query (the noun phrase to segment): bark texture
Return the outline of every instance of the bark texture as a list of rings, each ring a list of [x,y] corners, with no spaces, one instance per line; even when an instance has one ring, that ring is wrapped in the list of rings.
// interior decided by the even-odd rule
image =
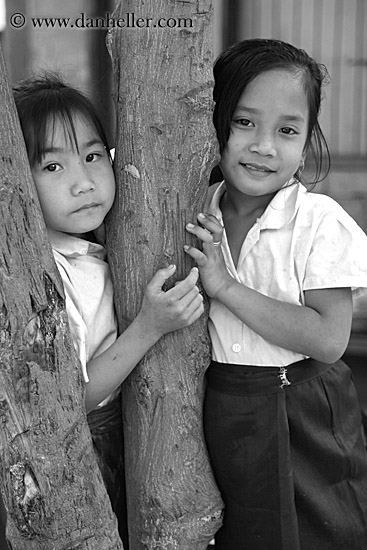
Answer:
[[[22,136],[7,77],[0,43],[0,338],[0,469],[2,493],[8,516],[7,536],[11,550],[118,549],[123,547],[117,533],[115,519],[94,456],[84,408],[84,393],[81,372],[71,341],[64,304],[62,285],[48,242],[29,167]]]
[[[184,225],[195,219],[202,207],[217,150],[212,124],[212,30],[213,8],[211,0],[187,1],[129,1],[119,2],[113,17],[130,21],[130,27],[112,30],[107,38],[114,69],[117,128],[115,168],[117,181],[117,198],[107,226],[109,259],[113,273],[117,311],[121,332],[129,325],[139,310],[145,286],[157,269],[174,262],[178,266],[177,279],[185,278],[193,264],[183,251],[183,244],[191,242]],[[124,420],[130,541],[132,550],[149,549],[204,550],[221,524],[222,503],[213,478],[203,438],[202,413],[205,371],[210,361],[210,354],[206,314],[191,327],[164,337],[146,356],[123,385]],[[132,13],[135,18],[152,19],[149,25],[133,26]],[[158,18],[164,18],[167,24],[163,29],[158,27]]]

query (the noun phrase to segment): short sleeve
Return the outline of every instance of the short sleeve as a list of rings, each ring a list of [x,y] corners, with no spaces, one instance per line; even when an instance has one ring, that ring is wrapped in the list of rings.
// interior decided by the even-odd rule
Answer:
[[[313,240],[305,271],[303,290],[345,287],[351,288],[355,297],[367,291],[367,237],[357,223],[337,204],[332,212],[326,212],[320,218]]]

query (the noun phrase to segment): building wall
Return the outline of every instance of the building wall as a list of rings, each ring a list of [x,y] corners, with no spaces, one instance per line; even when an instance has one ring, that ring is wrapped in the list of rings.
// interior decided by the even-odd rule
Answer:
[[[98,106],[105,121],[111,142],[113,139],[114,127],[113,118],[113,107],[111,90],[112,78],[111,62],[105,44],[106,29],[88,28],[77,27],[73,22],[79,18],[82,25],[82,19],[93,18],[113,11],[113,0],[66,0],[62,3],[55,0],[6,0],[6,18],[7,24],[2,37],[3,46],[10,82],[13,84],[36,73],[44,71],[55,71],[61,74],[70,84],[75,86],[88,95]],[[61,25],[57,22],[52,26],[43,24],[42,28],[31,21],[41,18],[60,19]],[[18,29],[10,23],[14,13],[24,17],[25,25]],[[62,26],[62,20],[66,21],[70,17],[68,26]],[[15,18],[14,23],[20,26],[21,18]]]

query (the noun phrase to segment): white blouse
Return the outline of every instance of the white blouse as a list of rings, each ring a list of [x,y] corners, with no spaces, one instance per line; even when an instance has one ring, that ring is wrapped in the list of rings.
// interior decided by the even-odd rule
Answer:
[[[57,265],[63,282],[66,299],[66,310],[69,320],[73,341],[82,366],[85,381],[89,382],[86,366],[87,362],[100,354],[111,346],[117,338],[117,325],[113,303],[113,290],[109,266],[106,261],[106,252],[103,246],[60,232],[48,230],[48,235]],[[98,406],[104,406],[117,395],[119,390],[116,390]]]
[[[356,297],[367,288],[367,236],[351,217],[332,199],[324,195],[307,192],[304,186],[297,182],[280,189],[262,215],[247,234],[242,246],[237,267],[233,263],[225,231],[222,240],[222,249],[228,271],[235,280],[271,298],[301,306],[304,305],[304,291],[314,289],[350,287]],[[218,362],[262,366],[285,366],[305,358],[304,355],[281,348],[268,342],[242,322],[217,300],[213,299],[210,306],[209,330],[212,342],[214,360]],[[225,181],[210,187],[205,211],[213,214],[223,223],[220,201],[225,191]]]

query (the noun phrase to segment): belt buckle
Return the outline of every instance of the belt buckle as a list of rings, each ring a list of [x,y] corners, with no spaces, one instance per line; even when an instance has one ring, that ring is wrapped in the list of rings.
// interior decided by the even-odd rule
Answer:
[[[282,389],[286,386],[290,386],[291,384],[287,377],[287,369],[284,367],[279,367],[279,376],[281,383],[280,388]]]

